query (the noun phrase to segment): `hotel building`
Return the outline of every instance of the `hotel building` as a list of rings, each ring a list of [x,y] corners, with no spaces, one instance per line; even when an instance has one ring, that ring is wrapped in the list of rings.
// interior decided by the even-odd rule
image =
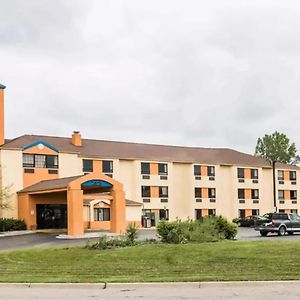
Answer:
[[[67,228],[68,234],[77,235],[82,234],[85,229],[102,229],[122,233],[131,221],[141,226],[142,215],[148,217],[148,225],[155,226],[160,220],[195,219],[208,215],[222,215],[231,220],[236,217],[262,214],[274,210],[273,195],[272,167],[266,160],[230,149],[183,147],[120,142],[88,139],[83,139],[80,133],[75,131],[70,137],[42,136],[38,135],[25,135],[8,140],[4,138],[4,86],[0,84],[0,145],[1,182],[2,188],[9,187],[11,195],[9,201],[10,209],[0,211],[0,217],[10,217],[24,219],[29,229],[60,228]],[[299,183],[299,167],[277,163],[276,168],[276,196],[278,211],[299,212],[299,203],[297,199]]]

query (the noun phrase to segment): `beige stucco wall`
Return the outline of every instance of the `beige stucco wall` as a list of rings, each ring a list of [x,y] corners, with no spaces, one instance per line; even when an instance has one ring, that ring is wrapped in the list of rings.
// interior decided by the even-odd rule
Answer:
[[[77,156],[79,155],[75,154],[59,153],[59,176],[60,178],[74,176],[83,174],[82,169],[82,159]]]
[[[8,201],[11,209],[0,211],[0,217],[13,218],[18,218],[18,210],[17,197],[16,192],[23,188],[23,178],[22,155],[22,151],[12,150],[1,150],[0,153],[1,175],[1,184],[2,188],[9,187],[9,192],[12,194]]]
[[[142,213],[141,208],[142,210],[141,206],[126,206],[126,221],[141,221],[141,217]]]

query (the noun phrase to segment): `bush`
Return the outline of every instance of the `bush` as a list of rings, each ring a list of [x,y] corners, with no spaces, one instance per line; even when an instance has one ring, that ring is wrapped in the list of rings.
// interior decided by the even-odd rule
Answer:
[[[19,220],[11,218],[0,218],[0,232],[11,231],[27,230],[26,229],[26,224],[24,220]]]
[[[131,244],[134,244],[137,237],[137,227],[135,223],[130,223],[127,228],[126,231],[125,235],[128,240]]]
[[[98,242],[91,244],[87,244],[85,248],[92,249],[102,250],[107,249],[112,249],[116,248],[132,246],[136,244],[137,232],[137,228],[135,224],[136,223],[130,223],[127,228],[125,234],[118,237],[113,237],[103,236],[99,238]]]
[[[237,234],[237,225],[233,223],[230,223],[227,219],[222,216],[218,216],[217,218],[216,216],[217,227],[218,225],[218,231],[223,234],[224,234],[225,239],[234,239]]]
[[[158,224],[157,229],[158,233],[161,237],[161,241],[165,243],[176,243],[174,244],[193,242],[199,243],[204,242],[213,242],[218,241],[224,239],[234,239],[237,233],[237,229],[235,224],[229,223],[224,217],[220,216],[216,217],[212,216],[208,216],[196,221],[189,220],[185,221],[178,220],[173,222],[169,222],[163,221]]]

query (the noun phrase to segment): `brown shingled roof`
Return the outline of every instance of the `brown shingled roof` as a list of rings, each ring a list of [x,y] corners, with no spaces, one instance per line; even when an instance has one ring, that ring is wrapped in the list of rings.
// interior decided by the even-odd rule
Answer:
[[[22,149],[23,147],[40,140],[45,142],[56,148],[61,152],[76,153],[84,157],[97,158],[136,159],[153,161],[170,162],[197,163],[216,164],[248,166],[257,167],[272,167],[265,159],[261,158],[234,150],[225,148],[208,148],[190,147],[172,146],[148,144],[111,141],[87,139],[82,139],[82,146],[74,146],[71,142],[71,138],[33,135],[24,135],[7,142],[0,149]],[[285,168],[298,168],[294,166],[281,164],[280,167]]]
[[[64,178],[47,180],[43,180],[35,184],[25,188],[19,191],[18,193],[26,193],[43,191],[50,190],[55,190],[67,188],[68,184],[73,181],[85,175],[80,175],[78,176],[66,177]]]

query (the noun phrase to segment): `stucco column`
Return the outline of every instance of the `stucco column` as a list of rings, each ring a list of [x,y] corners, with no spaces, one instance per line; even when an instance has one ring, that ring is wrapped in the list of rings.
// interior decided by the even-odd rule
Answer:
[[[67,199],[68,221],[68,235],[82,235],[84,232],[83,211],[83,191],[80,189],[69,189],[67,193]]]
[[[18,218],[24,220],[28,229],[30,230],[36,228],[36,209],[35,204],[32,198],[29,194],[18,194]]]
[[[111,202],[111,208],[110,212],[111,222],[111,231],[117,233],[121,233],[125,231],[127,226],[126,222],[125,213],[125,194],[123,190],[113,190],[111,193],[112,197],[113,195],[113,199]]]

